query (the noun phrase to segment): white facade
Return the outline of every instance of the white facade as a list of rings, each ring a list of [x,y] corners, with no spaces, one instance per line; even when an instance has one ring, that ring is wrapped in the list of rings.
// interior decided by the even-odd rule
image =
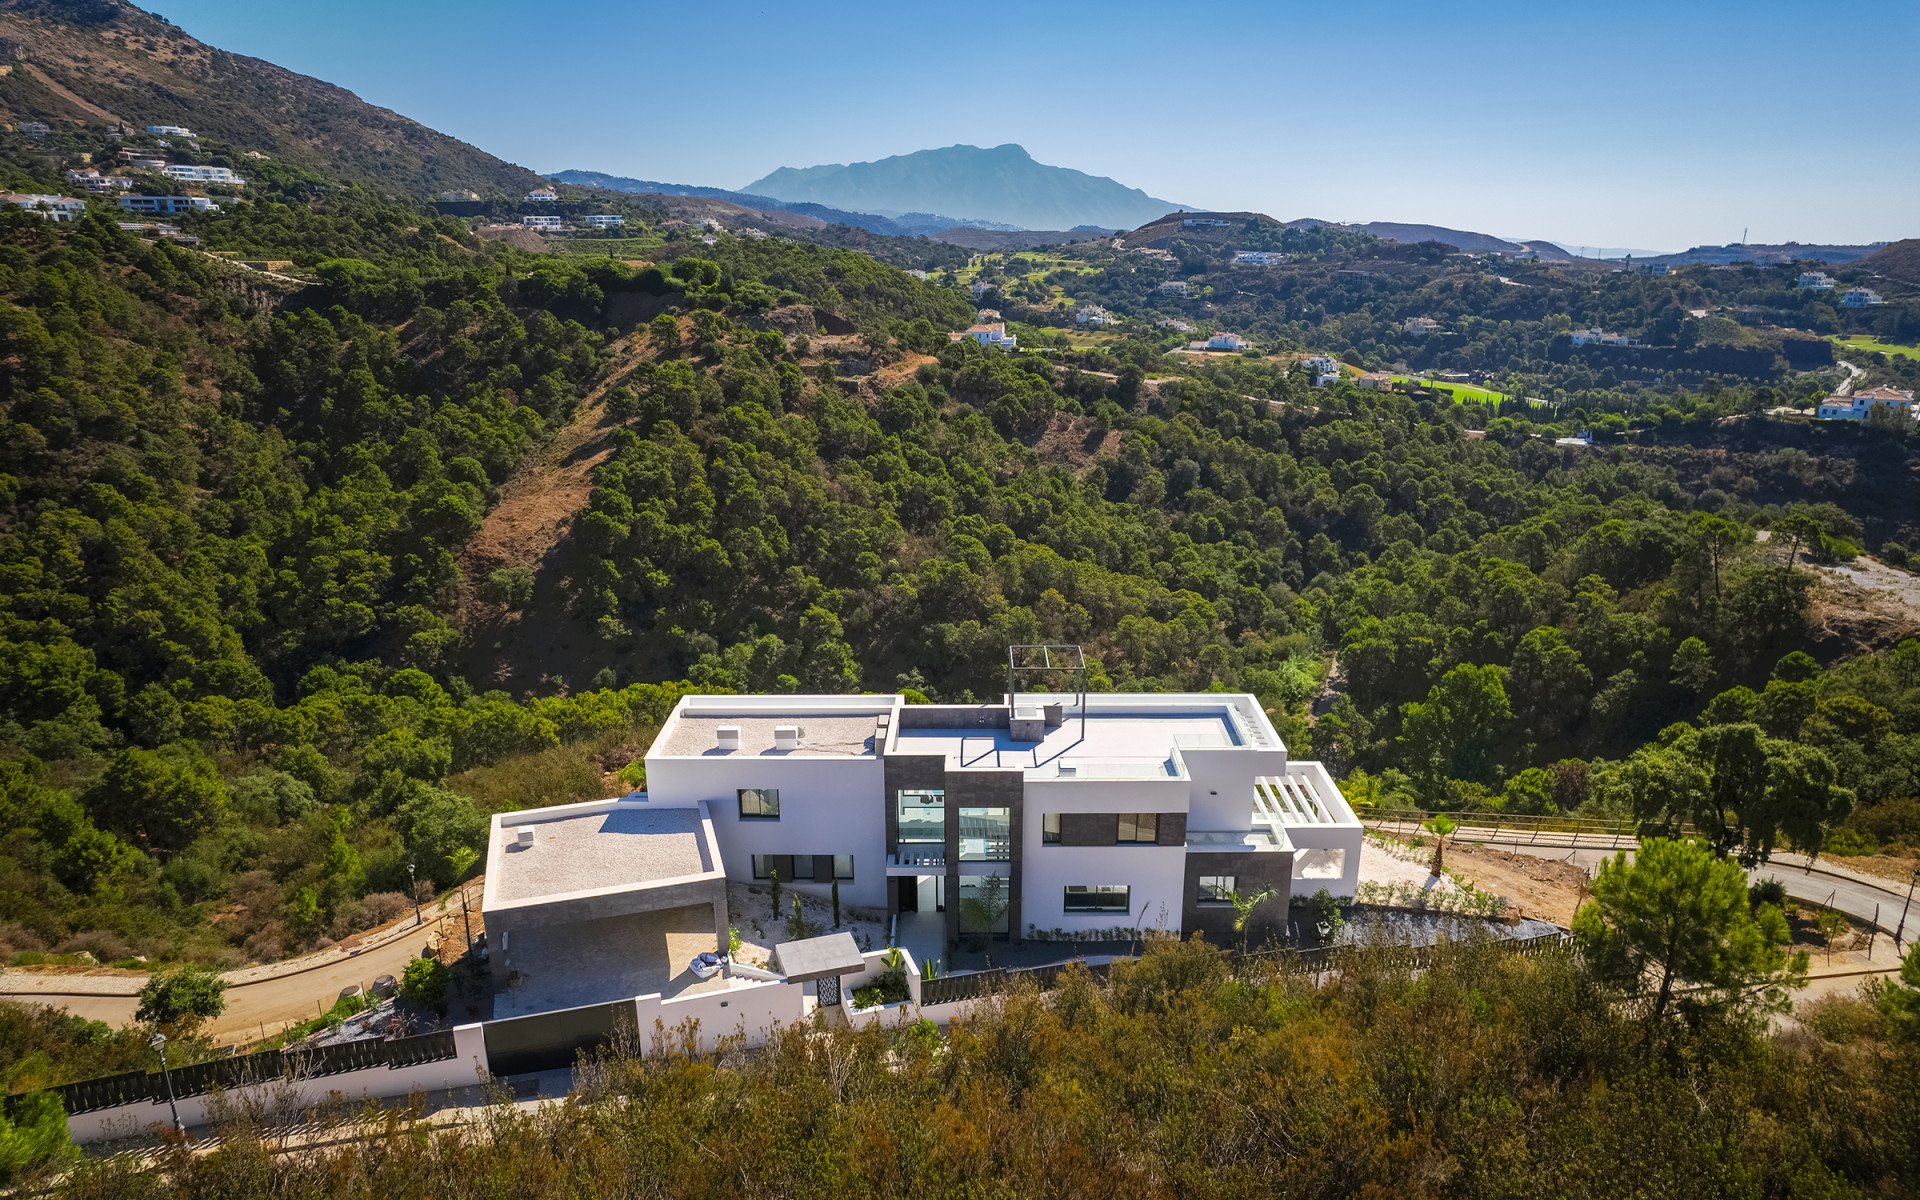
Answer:
[[[68,170],[66,174],[68,181],[96,193],[124,190],[131,187],[133,180],[112,176],[104,175],[96,169],[87,168],[80,170]]]
[[[71,222],[84,212],[86,201],[77,198],[46,194],[8,194],[0,197],[7,204],[34,212],[56,222]]]
[[[1885,387],[1878,387],[1844,396],[1830,396],[1821,402],[1817,411],[1820,418],[1866,421],[1874,404],[1883,404],[1893,411],[1913,413],[1915,400],[1913,392]]]
[[[1863,307],[1880,305],[1884,303],[1884,299],[1878,293],[1866,288],[1851,288],[1842,296],[1841,305],[1847,307]]]
[[[578,217],[581,224],[595,228],[618,228],[624,226],[624,216],[619,214],[595,214]]]
[[[1571,330],[1572,344],[1576,346],[1594,344],[1630,347],[1644,345],[1641,340],[1633,336],[1607,332],[1597,327]]]
[[[223,184],[235,186],[243,186],[248,182],[228,168],[185,164],[171,164],[162,168],[162,173],[172,178],[185,181]]]
[[[1180,280],[1168,280],[1159,284],[1157,290],[1164,293],[1170,293],[1185,296],[1188,291],[1188,282]]]
[[[1413,317],[1405,320],[1402,325],[1403,331],[1414,336],[1425,336],[1436,331],[1439,325],[1434,319],[1423,317]]]
[[[121,207],[131,212],[152,215],[171,215],[187,212],[219,212],[219,207],[206,197],[190,196],[121,196],[118,201]]]
[[[1092,306],[1078,310],[1075,319],[1077,324],[1083,324],[1093,326],[1103,326],[1111,320],[1111,315],[1103,308],[1096,306]]]
[[[522,221],[523,226],[546,231],[560,231],[563,227],[563,219],[558,216],[535,216],[523,216]]]
[[[540,188],[526,194],[524,201],[530,203],[547,203],[556,202],[559,198],[557,192],[550,188]]]
[[[1250,343],[1245,339],[1237,335],[1225,332],[1218,332],[1210,336],[1206,344],[1208,350],[1239,352],[1249,347]]]
[[[148,125],[145,131],[150,134],[178,136],[185,138],[190,138],[196,135],[187,127],[175,125]]]
[[[1236,263],[1268,267],[1283,261],[1287,257],[1284,253],[1273,251],[1237,251],[1234,258]]]
[[[1815,271],[1800,273],[1797,282],[1797,287],[1801,289],[1824,291],[1830,291],[1836,286],[1834,280],[1825,273]]]
[[[1198,216],[1200,217],[1184,217],[1182,223],[1183,228],[1230,228],[1236,222],[1223,218]]]
[[[986,875],[1006,878],[1008,933],[1091,932],[1125,927],[1217,932],[1232,915],[1231,904],[1195,895],[1197,882],[1229,880],[1238,891],[1273,885],[1278,898],[1266,920],[1284,920],[1285,898],[1320,889],[1351,898],[1358,884],[1361,825],[1319,763],[1293,761],[1255,697],[1229,694],[1091,694],[1082,709],[1075,694],[1023,694],[1015,705],[908,705],[901,696],[687,696],[676,706],[646,757],[648,793],[656,803],[706,805],[727,877],[752,882],[780,869],[782,885],[822,895],[837,879],[843,904],[924,914],[942,894],[949,937],[960,931],[957,899]],[[920,840],[896,832],[902,825],[922,831]]]

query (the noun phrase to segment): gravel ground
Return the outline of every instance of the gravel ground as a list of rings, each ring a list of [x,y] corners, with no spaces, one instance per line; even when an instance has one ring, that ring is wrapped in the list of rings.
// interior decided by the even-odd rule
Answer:
[[[842,930],[850,931],[863,950],[884,948],[888,937],[886,914],[842,903],[840,925],[834,927],[830,900],[782,886],[780,900],[781,917],[772,917],[770,893],[766,885],[728,880],[730,924],[742,938],[741,960],[764,966],[769,960],[771,948],[790,939],[786,921],[792,910],[792,896],[801,894],[804,914],[816,935]]]

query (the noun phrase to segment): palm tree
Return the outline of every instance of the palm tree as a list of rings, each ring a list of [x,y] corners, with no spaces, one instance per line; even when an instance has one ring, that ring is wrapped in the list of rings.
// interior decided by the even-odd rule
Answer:
[[[1243,953],[1247,945],[1247,932],[1254,909],[1261,904],[1272,898],[1275,890],[1270,886],[1265,886],[1255,891],[1244,894],[1236,890],[1228,892],[1228,897],[1234,906],[1236,913],[1233,928],[1241,937]]]
[[[1422,828],[1436,835],[1435,850],[1431,866],[1431,873],[1436,877],[1443,874],[1443,851],[1445,838],[1457,829],[1457,824],[1443,814],[1437,814],[1425,823]]]

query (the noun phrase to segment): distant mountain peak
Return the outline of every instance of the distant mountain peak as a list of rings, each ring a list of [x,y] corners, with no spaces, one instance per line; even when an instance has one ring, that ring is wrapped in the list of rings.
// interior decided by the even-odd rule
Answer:
[[[791,202],[812,202],[850,210],[891,215],[912,212],[965,213],[969,219],[1014,226],[1023,229],[1130,228],[1180,207],[1108,178],[1037,162],[1020,144],[1006,143],[987,148],[966,145],[924,150],[868,162],[780,168],[739,190]]]

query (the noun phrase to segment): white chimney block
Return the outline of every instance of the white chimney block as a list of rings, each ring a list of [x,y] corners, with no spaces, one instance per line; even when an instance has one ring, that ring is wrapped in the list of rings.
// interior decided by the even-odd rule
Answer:
[[[798,750],[803,734],[802,728],[796,725],[781,725],[774,727],[773,733],[775,748],[779,750],[789,751]]]
[[[721,725],[716,728],[717,740],[717,748],[724,750],[739,750],[741,743],[741,727],[736,725]]]
[[[535,828],[529,824],[516,827],[516,841],[518,845],[525,847],[533,845],[535,840]]]

